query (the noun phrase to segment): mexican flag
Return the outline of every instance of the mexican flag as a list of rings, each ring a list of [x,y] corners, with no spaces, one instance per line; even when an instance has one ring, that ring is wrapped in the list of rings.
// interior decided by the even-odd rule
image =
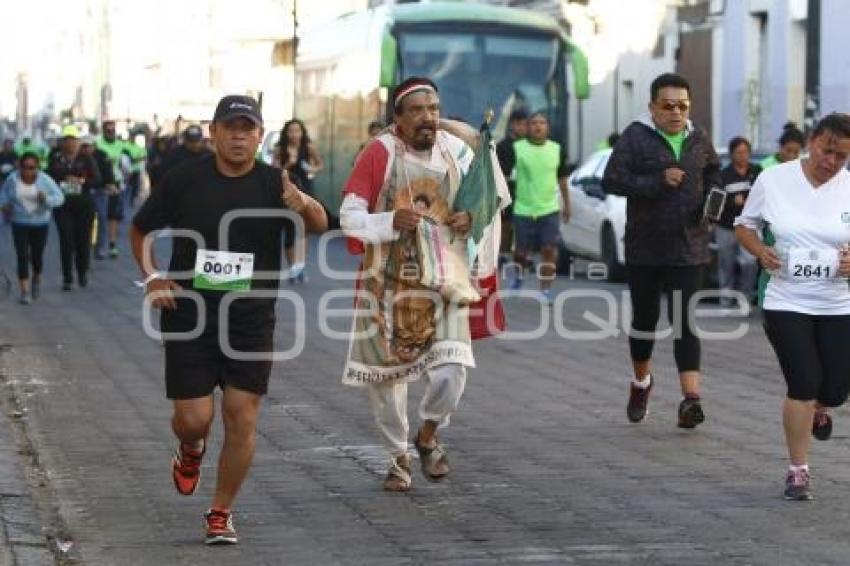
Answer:
[[[472,221],[470,237],[474,245],[474,272],[482,300],[470,307],[470,325],[473,338],[481,338],[493,335],[504,329],[504,314],[497,296],[499,272],[498,263],[501,235],[501,210],[510,205],[511,199],[506,182],[499,166],[489,127],[485,124],[481,130],[480,143],[467,173],[461,182],[454,204],[456,210],[470,213]]]

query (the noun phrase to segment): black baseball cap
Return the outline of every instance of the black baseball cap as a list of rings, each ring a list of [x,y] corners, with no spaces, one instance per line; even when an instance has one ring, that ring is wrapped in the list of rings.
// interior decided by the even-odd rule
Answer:
[[[201,141],[203,138],[203,132],[200,126],[194,124],[189,126],[184,130],[183,135],[184,139],[191,141]]]
[[[262,116],[258,102],[253,98],[249,96],[239,95],[227,95],[220,100],[216,108],[213,118],[213,122],[219,122],[238,117],[244,117],[250,120],[259,126],[263,126],[263,121]]]

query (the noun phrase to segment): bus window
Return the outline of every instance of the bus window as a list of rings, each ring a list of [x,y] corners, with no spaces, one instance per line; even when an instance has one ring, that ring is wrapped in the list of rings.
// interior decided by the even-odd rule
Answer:
[[[550,35],[526,36],[455,32],[426,32],[409,30],[400,32],[401,70],[404,76],[419,75],[432,77],[439,87],[443,114],[458,116],[473,124],[480,122],[486,109],[493,108],[497,113],[510,111],[514,107],[523,106],[530,110],[551,110],[560,106],[565,95],[564,88],[550,90],[559,58],[559,42]]]

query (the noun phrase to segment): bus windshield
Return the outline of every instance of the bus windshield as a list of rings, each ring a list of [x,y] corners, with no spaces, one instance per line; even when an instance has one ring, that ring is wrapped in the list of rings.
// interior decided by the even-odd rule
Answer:
[[[519,106],[531,111],[542,110],[552,113],[560,103],[559,96],[551,97],[549,83],[557,71],[559,42],[552,36],[497,35],[488,33],[404,30],[398,34],[401,59],[400,70],[403,76],[425,76],[433,79],[440,89],[441,115],[445,117],[458,117],[474,125],[479,124],[487,108],[493,108],[498,119],[501,112],[508,112]]]

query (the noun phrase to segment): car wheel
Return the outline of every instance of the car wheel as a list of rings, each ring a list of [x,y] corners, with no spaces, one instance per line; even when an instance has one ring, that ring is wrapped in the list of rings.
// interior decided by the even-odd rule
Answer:
[[[619,282],[625,280],[625,269],[623,265],[619,263],[617,256],[617,245],[615,236],[613,230],[610,225],[606,225],[602,231],[601,240],[601,258],[606,267],[608,274],[608,280],[614,282]]]

